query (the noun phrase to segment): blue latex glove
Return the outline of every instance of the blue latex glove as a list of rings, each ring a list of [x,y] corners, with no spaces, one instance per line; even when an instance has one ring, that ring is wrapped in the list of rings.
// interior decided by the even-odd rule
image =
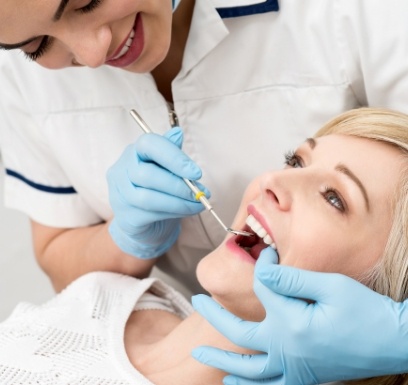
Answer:
[[[264,352],[258,355],[239,355],[208,347],[199,347],[193,351],[193,356],[201,362],[221,369],[232,374],[224,378],[224,384],[253,385],[257,384],[290,385],[307,385],[334,381],[408,372],[408,315],[405,303],[397,303],[386,297],[372,291],[360,283],[342,275],[311,272],[273,264],[275,258],[267,248],[257,263],[254,288],[266,311],[266,318],[260,323],[244,321],[229,313],[208,297],[201,295],[193,298],[193,306],[223,334],[237,345]],[[309,298],[316,302],[310,303],[294,298]]]
[[[107,175],[110,203],[114,213],[114,217],[109,229],[112,238],[122,251],[145,260],[159,256],[169,249],[176,240],[180,232],[180,218],[196,214],[203,210],[204,206],[196,199],[181,177],[196,180],[201,177],[201,171],[186,154],[181,151],[183,136],[182,130],[178,127],[174,127],[163,136],[156,134],[144,134],[133,144],[129,145],[119,159],[108,171]],[[197,182],[196,185],[209,196],[209,191]]]

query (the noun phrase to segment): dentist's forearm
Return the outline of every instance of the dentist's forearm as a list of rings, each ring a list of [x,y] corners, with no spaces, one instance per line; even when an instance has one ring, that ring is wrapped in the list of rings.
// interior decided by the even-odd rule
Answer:
[[[142,278],[148,276],[157,259],[144,260],[139,259],[124,253],[118,248],[111,238],[108,230],[109,222],[87,227],[71,229],[64,229],[48,227],[32,221],[31,225],[35,256],[40,266],[49,277],[55,290],[59,292],[71,282],[80,276],[93,271],[108,271],[120,273]]]

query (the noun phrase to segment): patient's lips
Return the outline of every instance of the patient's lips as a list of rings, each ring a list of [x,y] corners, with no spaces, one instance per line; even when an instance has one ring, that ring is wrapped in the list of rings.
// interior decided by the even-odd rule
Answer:
[[[235,243],[247,252],[253,259],[257,260],[262,250],[270,246],[276,250],[276,246],[271,236],[267,232],[264,228],[254,216],[250,214],[246,221],[245,231],[251,231],[255,233],[254,237],[249,237],[237,236],[235,239]]]
[[[260,222],[257,221],[255,217],[251,214],[250,213],[246,220],[246,223],[252,230],[254,232],[258,235],[258,237],[262,238],[264,242],[268,245],[269,245],[276,250],[276,246],[272,238],[267,232]]]

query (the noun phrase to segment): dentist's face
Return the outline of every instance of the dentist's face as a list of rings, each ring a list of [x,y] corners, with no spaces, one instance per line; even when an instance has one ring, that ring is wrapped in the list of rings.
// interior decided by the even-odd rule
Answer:
[[[264,229],[277,248],[280,264],[316,271],[341,273],[360,280],[379,260],[384,250],[392,223],[392,202],[393,194],[398,185],[402,161],[400,152],[391,146],[370,140],[340,135],[330,135],[305,142],[294,154],[287,155],[287,167],[280,171],[266,173],[251,183],[246,192],[234,224],[233,228],[249,230],[245,223],[247,216],[252,215],[257,223],[252,225],[259,233]],[[197,274],[201,284],[208,291],[225,307],[244,318],[259,319],[263,317],[263,309],[253,292],[253,277],[255,262],[265,244],[258,238],[250,243],[248,239],[231,235],[212,253],[201,261],[198,267]]]
[[[21,48],[29,57],[45,67],[54,69],[77,65],[96,67],[107,64],[135,72],[148,72],[157,66],[166,56],[170,44],[172,11],[171,0],[0,0],[0,46],[6,49],[16,47]]]

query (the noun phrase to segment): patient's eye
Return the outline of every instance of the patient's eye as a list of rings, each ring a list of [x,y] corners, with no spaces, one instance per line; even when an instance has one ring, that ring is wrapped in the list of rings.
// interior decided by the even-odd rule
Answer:
[[[322,194],[322,196],[327,202],[330,205],[340,212],[342,213],[346,212],[347,208],[347,206],[344,200],[341,195],[336,189],[326,186],[321,194]]]
[[[292,168],[299,168],[303,167],[303,163],[302,159],[299,155],[298,156],[294,150],[286,152],[285,155],[285,159],[284,164]]]

